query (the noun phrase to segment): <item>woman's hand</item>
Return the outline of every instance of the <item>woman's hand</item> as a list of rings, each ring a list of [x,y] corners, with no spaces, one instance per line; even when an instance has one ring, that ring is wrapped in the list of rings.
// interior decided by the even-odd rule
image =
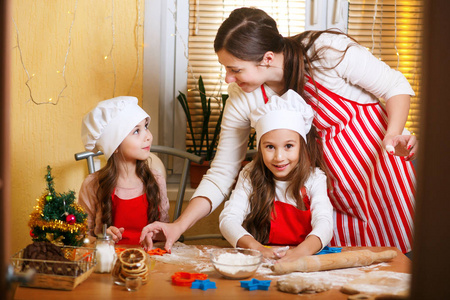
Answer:
[[[417,139],[415,135],[402,135],[392,136],[386,135],[383,141],[383,145],[386,150],[390,155],[394,155],[401,156],[405,157],[405,161],[410,161],[416,158],[417,154],[418,146],[419,148]]]
[[[110,226],[107,230],[106,233],[112,236],[113,239],[116,243],[122,239],[122,235],[124,231],[124,227],[118,228],[114,226]]]
[[[141,233],[140,242],[143,247],[146,251],[153,249],[153,241],[156,237],[156,236],[161,234],[165,236],[166,240],[165,246],[165,250],[169,253],[171,253],[171,248],[173,245],[179,238],[184,231],[180,227],[180,226],[175,223],[165,223],[156,221],[144,227]]]
[[[154,222],[144,227],[141,233],[140,242],[144,249],[149,250],[153,248],[153,240],[158,236],[158,238],[163,236],[166,238],[165,249],[168,253],[171,253],[171,248],[176,241],[180,238],[181,234],[191,227],[193,225],[200,219],[207,215],[211,210],[211,203],[207,198],[201,197],[197,197],[190,200],[189,204],[178,219],[172,223]]]

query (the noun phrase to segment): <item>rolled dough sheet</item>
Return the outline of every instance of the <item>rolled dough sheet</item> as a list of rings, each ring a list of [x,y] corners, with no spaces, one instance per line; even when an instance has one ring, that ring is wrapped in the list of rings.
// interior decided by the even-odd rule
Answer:
[[[395,296],[400,299],[408,297],[410,288],[411,274],[387,271],[374,271],[350,281],[341,287],[341,292],[348,294],[359,294],[383,296]]]

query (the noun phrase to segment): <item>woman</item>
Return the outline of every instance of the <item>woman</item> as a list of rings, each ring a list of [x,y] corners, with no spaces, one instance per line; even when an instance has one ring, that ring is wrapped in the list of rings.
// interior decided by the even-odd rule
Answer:
[[[263,11],[255,8],[241,8],[233,11],[218,30],[214,44],[220,63],[225,65],[229,96],[223,117],[221,135],[215,159],[183,214],[174,224],[155,223],[144,228],[141,239],[151,244],[146,234],[153,231],[163,231],[167,238],[166,249],[170,250],[172,243],[186,230],[217,207],[229,193],[246,151],[247,138],[250,130],[249,114],[273,95],[281,95],[289,89],[293,89],[305,99],[315,110],[314,124],[322,138],[325,159],[331,172],[333,189],[328,192],[334,208],[334,236],[330,244],[337,246],[394,246],[405,252],[411,251],[412,220],[414,201],[415,172],[410,160],[414,159],[418,147],[415,136],[403,133],[410,105],[410,95],[415,95],[406,79],[401,73],[391,69],[346,35],[328,31],[322,32],[305,32],[299,35],[285,38],[279,34],[275,21]],[[386,108],[382,106],[378,98],[386,99]]]

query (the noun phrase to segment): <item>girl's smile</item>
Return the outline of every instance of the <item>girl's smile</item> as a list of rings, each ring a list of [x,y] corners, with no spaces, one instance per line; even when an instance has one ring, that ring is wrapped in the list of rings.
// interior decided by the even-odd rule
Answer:
[[[275,179],[284,181],[287,180],[291,172],[297,165],[299,161],[300,145],[300,135],[295,131],[287,129],[277,129],[265,133],[261,138],[260,145],[264,163],[269,170],[273,173]]]

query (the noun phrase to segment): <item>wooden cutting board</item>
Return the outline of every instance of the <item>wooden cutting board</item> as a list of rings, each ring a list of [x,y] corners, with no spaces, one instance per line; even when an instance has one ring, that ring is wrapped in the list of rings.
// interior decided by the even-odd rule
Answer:
[[[348,299],[356,300],[357,299],[408,299],[409,294],[411,274],[386,271],[374,271],[355,279],[347,283],[341,288],[341,292],[352,295]]]

